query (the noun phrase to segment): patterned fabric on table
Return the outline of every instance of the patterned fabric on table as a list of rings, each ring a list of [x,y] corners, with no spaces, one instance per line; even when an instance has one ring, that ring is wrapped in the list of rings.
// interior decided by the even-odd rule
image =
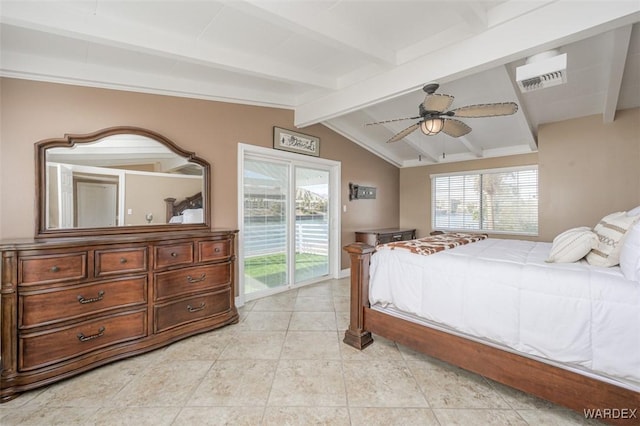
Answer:
[[[378,246],[377,250],[385,249],[392,250],[399,249],[408,250],[415,254],[428,255],[441,251],[449,249],[488,238],[487,234],[462,233],[456,232],[454,233],[445,233],[431,236],[419,239],[386,243]]]

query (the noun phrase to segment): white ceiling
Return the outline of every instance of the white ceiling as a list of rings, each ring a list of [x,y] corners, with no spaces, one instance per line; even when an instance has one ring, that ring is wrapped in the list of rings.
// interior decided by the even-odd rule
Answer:
[[[313,0],[133,1],[92,0],[70,1],[0,1],[0,76],[172,95],[293,109],[298,129],[320,122],[399,167],[535,152],[537,129],[540,124],[600,113],[604,122],[614,121],[616,109],[640,107],[640,1],[518,0],[474,1]],[[366,127],[364,123],[417,115],[417,106],[424,99],[423,84],[435,81],[441,84],[438,92],[456,96],[452,108],[471,104],[512,101],[521,106],[515,116],[463,119],[474,131],[458,139],[441,134],[429,137],[417,131],[398,143],[386,144],[391,136],[414,122],[406,121]],[[568,54],[567,84],[522,94],[514,82],[515,69],[529,56],[551,49]]]

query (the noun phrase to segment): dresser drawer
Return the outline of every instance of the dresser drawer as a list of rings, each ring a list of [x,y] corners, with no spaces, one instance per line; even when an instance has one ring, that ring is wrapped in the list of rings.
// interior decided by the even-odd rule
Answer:
[[[19,284],[24,285],[31,285],[83,279],[87,277],[87,256],[86,252],[80,252],[76,253],[68,253],[56,255],[27,256],[19,258]]]
[[[98,283],[57,290],[30,294],[26,292],[20,295],[20,322],[19,327],[23,329],[43,325],[107,311],[113,309],[142,303],[146,303],[147,285],[147,275],[139,277]]]
[[[119,343],[143,337],[146,335],[146,309],[142,309],[135,312],[104,317],[72,326],[52,330],[47,332],[28,334],[21,334],[19,341],[19,348],[18,367],[21,371],[39,368],[85,354]]]
[[[155,268],[159,269],[160,268],[177,265],[181,265],[193,263],[194,259],[194,251],[192,242],[185,243],[157,246],[155,248]]]
[[[145,272],[147,269],[146,265],[147,255],[147,251],[146,247],[141,247],[137,248],[114,249],[104,250],[95,250],[95,277],[106,276],[115,274]]]
[[[154,307],[154,332],[160,332],[181,325],[197,321],[204,318],[213,316],[224,313],[229,311],[231,307],[231,297],[230,288],[228,288],[217,292],[200,295],[159,306]]]
[[[154,299],[159,300],[183,294],[206,291],[216,287],[230,284],[231,276],[231,262],[227,262],[218,264],[188,268],[155,274],[154,283]]]
[[[231,254],[231,240],[219,240],[217,241],[201,241],[198,243],[199,247],[199,261],[204,262],[211,261],[228,258]]]

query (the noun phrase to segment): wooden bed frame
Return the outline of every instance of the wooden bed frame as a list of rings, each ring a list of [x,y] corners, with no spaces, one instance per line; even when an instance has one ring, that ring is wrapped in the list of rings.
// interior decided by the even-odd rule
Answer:
[[[166,198],[164,199],[166,206],[166,223],[169,223],[172,217],[180,215],[184,210],[189,209],[197,209],[203,207],[203,201],[202,192],[198,192],[198,193],[192,196],[186,198],[180,202],[176,204],[176,198]]]
[[[344,247],[351,259],[350,325],[345,334],[344,342],[358,349],[363,349],[373,342],[372,333],[386,338],[428,355],[525,392],[574,410],[585,416],[585,409],[613,409],[626,411],[603,411],[613,418],[599,418],[599,420],[613,424],[640,425],[640,393],[506,351],[379,312],[369,307],[369,268],[371,256],[375,251],[374,247],[361,243],[354,243]]]

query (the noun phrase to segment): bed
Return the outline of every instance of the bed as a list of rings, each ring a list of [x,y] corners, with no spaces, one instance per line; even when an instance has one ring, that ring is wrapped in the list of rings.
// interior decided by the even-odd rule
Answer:
[[[343,342],[362,350],[373,342],[372,334],[376,334],[502,383],[583,413],[585,409],[616,409],[621,411],[600,412],[604,421],[625,424],[638,424],[640,403],[640,282],[628,280],[619,267],[609,268],[590,266],[585,260],[569,263],[545,263],[552,247],[551,243],[487,238],[482,237],[426,255],[418,254],[410,247],[382,245],[377,248],[356,242],[345,247],[351,258],[351,292],[350,325]]]
[[[191,223],[204,223],[203,212],[203,201],[202,192],[198,192],[198,193],[188,197],[176,204],[176,198],[166,198],[164,199],[166,207],[166,223],[170,224]]]

